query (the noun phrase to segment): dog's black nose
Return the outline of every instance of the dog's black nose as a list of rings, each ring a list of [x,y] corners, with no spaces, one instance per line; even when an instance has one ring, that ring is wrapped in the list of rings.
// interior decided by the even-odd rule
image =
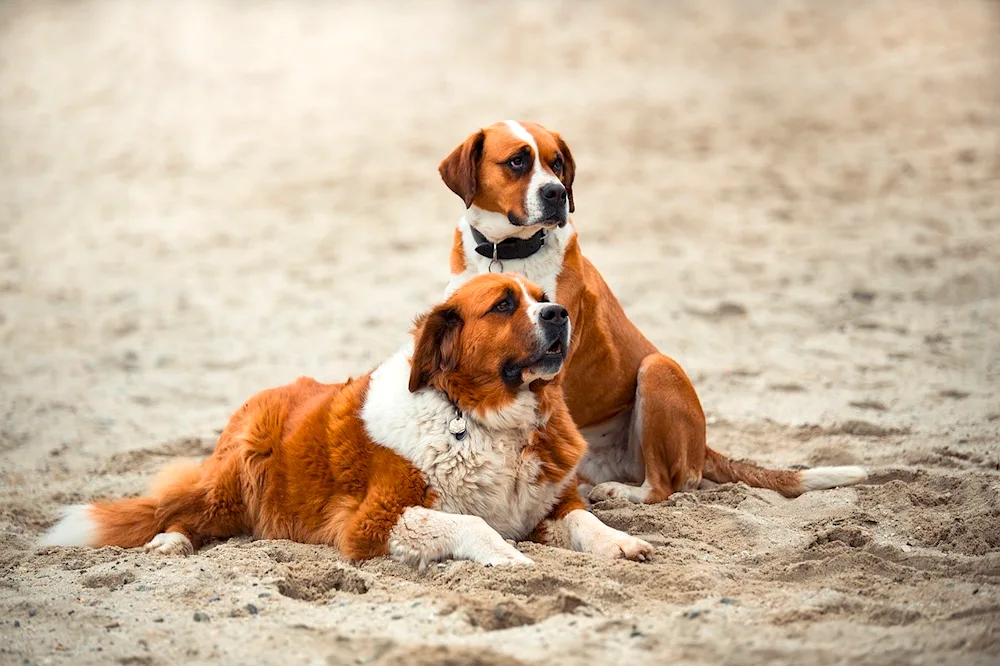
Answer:
[[[565,187],[560,183],[549,183],[540,188],[540,192],[542,199],[548,203],[561,204],[567,200],[567,193]]]
[[[568,319],[568,312],[565,307],[557,304],[544,305],[540,313],[540,318],[547,323],[557,325],[565,324]]]

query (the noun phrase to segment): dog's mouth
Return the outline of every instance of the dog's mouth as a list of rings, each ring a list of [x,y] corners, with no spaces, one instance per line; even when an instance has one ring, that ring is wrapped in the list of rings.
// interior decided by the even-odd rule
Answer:
[[[539,353],[526,361],[519,361],[509,360],[502,366],[502,378],[507,385],[515,388],[520,386],[529,378],[540,378],[551,379],[561,371],[564,363],[567,351],[567,341],[559,339],[552,342]]]
[[[568,223],[568,217],[563,213],[557,213],[549,216],[538,221],[531,221],[520,217],[512,212],[508,212],[507,217],[512,226],[522,227],[539,226],[548,228],[563,227]]]
[[[560,370],[566,357],[567,349],[567,341],[561,338],[553,341],[546,347],[540,351],[535,358],[532,359],[523,367],[542,372],[544,374],[554,374]]]
[[[561,359],[565,356],[565,346],[562,340],[555,340],[544,352],[541,358],[548,359],[558,358]]]

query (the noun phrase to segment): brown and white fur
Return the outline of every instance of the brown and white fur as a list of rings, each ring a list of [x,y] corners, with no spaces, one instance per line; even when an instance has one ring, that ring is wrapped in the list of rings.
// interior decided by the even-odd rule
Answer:
[[[448,295],[474,276],[498,269],[492,259],[476,254],[472,227],[494,243],[510,238],[529,238],[542,228],[548,231],[543,247],[530,257],[502,261],[502,270],[518,273],[537,283],[569,310],[574,328],[564,384],[565,397],[573,418],[590,445],[579,471],[593,501],[621,496],[635,502],[659,503],[675,491],[696,489],[705,480],[717,483],[740,481],[793,497],[807,491],[858,483],[867,477],[860,467],[828,467],[799,471],[770,470],[729,458],[707,447],[705,416],[693,385],[680,366],[659,350],[633,325],[595,267],[582,255],[570,213],[575,210],[572,186],[576,167],[568,146],[560,136],[535,123],[504,121],[476,132],[444,159],[439,169],[445,184],[464,201],[467,209],[454,234]]]
[[[587,448],[562,399],[561,374],[571,328],[564,307],[544,302],[541,289],[518,276],[492,275],[470,281],[418,321],[409,342],[372,372],[342,384],[324,385],[307,378],[255,395],[234,414],[208,460],[168,467],[147,496],[70,507],[42,541],[45,545],[139,547],[162,554],[190,554],[206,539],[242,535],[332,545],[353,560],[385,555],[420,565],[443,558],[468,559],[486,565],[531,564],[530,560],[505,540],[567,541],[574,550],[643,561],[653,552],[648,543],[606,526],[586,510],[577,493],[576,469]],[[448,427],[460,413],[466,421],[465,437],[458,437]]]

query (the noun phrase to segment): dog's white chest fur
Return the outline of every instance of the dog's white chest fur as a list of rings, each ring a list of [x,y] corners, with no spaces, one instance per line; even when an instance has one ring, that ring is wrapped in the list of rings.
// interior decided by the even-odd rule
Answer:
[[[376,442],[391,449],[408,460],[423,473],[429,485],[439,496],[438,510],[479,516],[505,538],[524,539],[549,513],[572,474],[559,483],[541,481],[541,465],[534,455],[521,455],[528,443],[530,429],[504,428],[488,429],[474,419],[467,419],[467,435],[459,441],[448,430],[448,424],[456,415],[456,409],[439,393],[431,388],[409,393],[408,384],[413,347],[411,342],[393,355],[373,372],[362,412],[362,418],[369,436]],[[535,396],[526,389],[515,405],[505,410],[510,420],[521,420],[514,415],[520,411],[526,416],[535,412]]]
[[[548,230],[545,245],[534,254],[523,259],[510,259],[502,262],[503,271],[520,274],[539,285],[551,299],[556,300],[557,280],[562,268],[566,247],[576,233],[571,224]],[[445,298],[449,297],[460,286],[477,275],[491,272],[492,259],[484,257],[475,251],[477,244],[472,234],[469,222],[464,216],[457,225],[462,235],[463,245],[467,267],[463,273],[452,275],[445,291]]]

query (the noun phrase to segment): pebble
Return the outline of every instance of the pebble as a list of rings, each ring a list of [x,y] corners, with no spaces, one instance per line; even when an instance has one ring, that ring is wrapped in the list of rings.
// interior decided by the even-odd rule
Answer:
[[[197,622],[206,622],[210,620],[210,616],[202,612],[194,612],[193,619]]]
[[[257,615],[259,611],[258,610],[258,609],[255,605],[251,603],[246,605],[246,610],[252,615]]]

